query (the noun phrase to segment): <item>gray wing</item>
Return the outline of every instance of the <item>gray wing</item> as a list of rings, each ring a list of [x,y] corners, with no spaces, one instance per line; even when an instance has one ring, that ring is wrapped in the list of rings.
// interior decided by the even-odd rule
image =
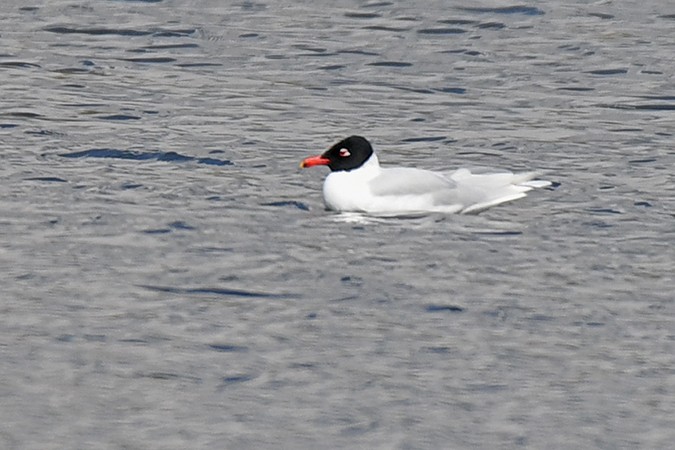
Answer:
[[[432,194],[436,195],[455,191],[456,183],[438,173],[426,170],[411,168],[390,168],[382,170],[381,174],[374,178],[369,183],[372,193],[377,196],[418,195]]]

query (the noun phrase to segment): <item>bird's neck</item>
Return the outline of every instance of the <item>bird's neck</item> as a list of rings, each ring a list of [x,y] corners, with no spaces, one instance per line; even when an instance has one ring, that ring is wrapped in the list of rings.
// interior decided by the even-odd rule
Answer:
[[[375,153],[373,153],[364,164],[357,169],[351,172],[358,173],[360,178],[366,179],[370,179],[374,178],[379,175],[381,170],[378,159]]]

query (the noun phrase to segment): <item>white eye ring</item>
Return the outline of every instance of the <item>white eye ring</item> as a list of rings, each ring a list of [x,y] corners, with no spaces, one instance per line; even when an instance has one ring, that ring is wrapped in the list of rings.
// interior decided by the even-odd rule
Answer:
[[[339,150],[339,156],[342,157],[347,157],[351,156],[351,154],[348,149],[344,148],[343,148]]]

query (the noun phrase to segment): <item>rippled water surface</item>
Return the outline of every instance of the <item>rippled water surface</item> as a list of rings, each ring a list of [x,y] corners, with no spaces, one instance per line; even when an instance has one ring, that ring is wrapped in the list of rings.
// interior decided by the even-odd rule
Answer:
[[[0,449],[116,448],[455,448],[671,448],[675,439],[675,176],[675,39],[675,5],[669,1],[416,2],[304,1],[8,1],[0,5],[0,419]],[[299,161],[351,133],[369,137],[385,163],[444,169],[467,165],[539,170],[561,185],[475,216],[434,216],[399,219],[370,219],[324,211],[320,192],[325,169],[298,170]]]

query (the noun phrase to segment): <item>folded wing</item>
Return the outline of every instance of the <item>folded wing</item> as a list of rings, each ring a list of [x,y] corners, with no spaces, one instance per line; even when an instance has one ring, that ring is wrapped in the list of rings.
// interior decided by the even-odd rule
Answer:
[[[524,197],[529,190],[550,185],[549,181],[535,180],[536,172],[514,173],[508,171],[496,172],[483,169],[460,169],[453,172],[443,173],[411,168],[389,168],[382,170],[381,174],[370,181],[369,186],[373,195],[377,197],[395,197],[405,199],[417,198],[419,202],[410,200],[409,205],[428,204],[432,210],[460,212],[464,214],[477,213],[492,206]]]
[[[379,175],[370,181],[371,194],[379,196],[424,195],[440,191],[451,190],[456,188],[456,182],[440,173],[420,169],[408,168],[390,168],[383,169]]]

